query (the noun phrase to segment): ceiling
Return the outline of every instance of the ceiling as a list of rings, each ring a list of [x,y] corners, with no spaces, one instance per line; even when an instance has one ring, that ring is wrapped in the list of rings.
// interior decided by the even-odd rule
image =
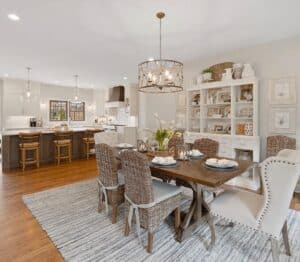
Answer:
[[[26,78],[26,66],[32,66],[32,79],[44,82],[66,85],[74,85],[73,74],[80,74],[80,86],[104,88],[113,85],[137,81],[137,64],[149,58],[158,56],[159,23],[155,17],[156,11],[166,11],[166,17],[163,21],[163,57],[178,60],[184,63],[206,56],[255,45],[300,34],[300,23],[299,16],[300,0],[218,0],[117,0],[1,0],[0,11],[0,76],[7,75],[16,78]],[[11,21],[6,16],[10,13],[16,13],[21,19],[17,22]],[[124,80],[125,75],[128,79]]]

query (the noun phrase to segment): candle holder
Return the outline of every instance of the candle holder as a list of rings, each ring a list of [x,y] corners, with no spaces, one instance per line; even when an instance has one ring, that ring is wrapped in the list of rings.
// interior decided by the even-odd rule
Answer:
[[[137,141],[137,148],[139,152],[144,153],[148,151],[148,146],[143,140],[139,139]]]
[[[176,159],[179,160],[185,161],[190,159],[189,158],[187,147],[183,145],[180,145],[176,146]]]

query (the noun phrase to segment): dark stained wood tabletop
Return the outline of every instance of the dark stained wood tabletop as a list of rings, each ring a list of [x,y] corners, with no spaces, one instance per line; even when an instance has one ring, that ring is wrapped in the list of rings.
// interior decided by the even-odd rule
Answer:
[[[218,187],[222,185],[229,180],[240,175],[246,171],[250,166],[252,162],[241,160],[234,160],[239,163],[239,167],[233,171],[213,170],[206,168],[203,164],[206,158],[198,160],[182,161],[178,161],[179,165],[176,167],[169,168],[165,167],[159,167],[151,165],[151,171],[155,172],[175,178],[178,178],[183,180],[200,184],[211,187]]]

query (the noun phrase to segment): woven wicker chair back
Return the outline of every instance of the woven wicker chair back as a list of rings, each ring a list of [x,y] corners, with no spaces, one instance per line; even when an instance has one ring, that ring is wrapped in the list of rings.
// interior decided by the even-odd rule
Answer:
[[[211,139],[205,138],[201,138],[203,139],[198,139],[194,141],[193,149],[197,149],[205,155],[205,156],[210,157],[216,157],[218,153],[219,143],[216,141]]]
[[[136,204],[146,204],[150,203],[154,201],[152,183],[151,172],[149,166],[149,161],[146,156],[140,153],[130,150],[128,150],[121,153],[122,169],[122,173],[125,177],[125,192],[128,197]]]
[[[117,166],[115,156],[113,150],[109,145],[105,144],[101,143],[103,144],[96,144],[95,147],[96,160],[97,164],[99,178],[105,187],[109,187],[116,186],[118,185]]]
[[[291,149],[295,150],[296,148],[296,139],[291,137],[283,136],[277,135],[279,136],[269,136],[267,139],[267,157],[274,156],[276,156],[278,152],[279,152],[284,149]]]
[[[180,146],[184,145],[184,140],[182,136],[180,136],[180,137],[175,135],[171,137],[168,143],[168,149],[175,148],[178,146]]]
[[[72,131],[71,131],[56,131],[55,134],[55,140],[65,140],[70,139],[71,141],[73,133]]]

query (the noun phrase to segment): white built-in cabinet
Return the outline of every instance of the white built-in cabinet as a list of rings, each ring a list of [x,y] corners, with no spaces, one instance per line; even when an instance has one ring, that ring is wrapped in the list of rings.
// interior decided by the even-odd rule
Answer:
[[[203,83],[191,86],[186,92],[186,132],[185,137],[186,141],[192,143],[195,139],[202,138],[210,138],[219,142],[219,156],[224,157],[237,158],[246,153],[251,156],[251,159],[258,163],[260,159],[260,140],[258,132],[258,80],[255,78],[241,79]]]

